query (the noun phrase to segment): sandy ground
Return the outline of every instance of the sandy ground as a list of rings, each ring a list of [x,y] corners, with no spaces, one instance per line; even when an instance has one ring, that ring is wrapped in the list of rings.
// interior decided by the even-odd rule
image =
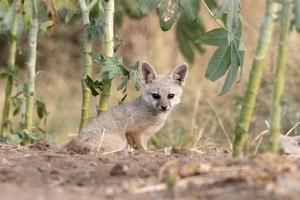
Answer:
[[[263,155],[242,160],[232,160],[230,152],[220,149],[196,150],[186,149],[176,149],[166,152],[161,151],[151,152],[122,152],[105,155],[76,154],[57,148],[49,147],[47,143],[42,141],[32,147],[22,147],[0,144],[0,197],[5,200],[64,199],[141,199],[145,200],[152,199],[273,199],[299,199],[300,191],[300,160],[292,157],[282,156]]]

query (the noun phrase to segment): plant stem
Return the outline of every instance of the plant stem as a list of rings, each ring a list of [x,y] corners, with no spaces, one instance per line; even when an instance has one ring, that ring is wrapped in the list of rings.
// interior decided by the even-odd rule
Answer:
[[[89,10],[88,8],[85,0],[78,0],[78,2],[81,12],[82,23],[84,28],[83,48],[84,56],[84,63],[82,79],[82,104],[81,117],[79,131],[84,127],[88,120],[89,116],[89,109],[91,92],[87,85],[85,79],[86,81],[87,76],[91,76],[92,72],[93,63],[92,62],[92,57],[89,55],[92,51],[92,41],[90,37],[89,39],[88,29],[90,24],[89,15]]]
[[[205,1],[203,0],[201,0],[201,2],[204,6],[204,7],[208,12],[211,16],[213,18],[214,18],[217,23],[223,28],[226,29],[226,28],[223,22],[221,22],[223,21],[219,19],[215,19],[215,16],[214,14],[207,5]]]
[[[273,100],[271,120],[271,124],[270,147],[270,151],[273,153],[278,153],[279,149],[280,123],[281,119],[280,115],[281,113],[281,102],[284,90],[285,74],[287,64],[288,50],[288,38],[290,29],[292,12],[292,2],[289,0],[285,0],[283,3],[283,7],[281,15],[281,28],[278,55],[277,65],[273,90]]]
[[[105,55],[108,57],[113,57],[114,51],[113,52],[114,42],[114,34],[113,30],[114,20],[114,0],[106,0],[105,3],[105,9],[104,7],[105,13],[104,32],[105,51]],[[98,109],[98,114],[107,110],[111,91],[111,81],[109,82],[104,84],[103,87],[100,97]]]
[[[29,53],[27,65],[28,75],[28,92],[26,95],[26,103],[25,122],[25,127],[28,131],[32,131],[33,123],[33,116],[35,93],[35,84],[36,68],[37,48],[38,27],[38,17],[37,15],[33,18],[32,22],[28,35],[28,39]]]
[[[273,29],[274,23],[279,6],[274,0],[267,0],[263,22],[260,28],[260,34],[256,51],[250,74],[247,90],[242,103],[242,107],[237,123],[235,130],[235,136],[233,152],[233,157],[242,156],[248,136],[248,133],[255,104],[256,98],[261,81],[264,67],[265,63],[265,59],[269,48],[272,36]]]
[[[12,91],[14,74],[16,70],[15,64],[16,50],[16,44],[18,27],[19,17],[18,13],[19,13],[20,4],[21,4],[20,0],[18,0],[14,2],[14,13],[12,17],[12,28],[10,31],[10,35],[8,47],[9,53],[8,51],[7,67],[7,71],[12,74],[10,74],[7,78],[4,104],[2,118],[0,133],[0,136],[5,137],[7,137],[9,133],[8,130],[10,108],[12,96],[11,97]]]

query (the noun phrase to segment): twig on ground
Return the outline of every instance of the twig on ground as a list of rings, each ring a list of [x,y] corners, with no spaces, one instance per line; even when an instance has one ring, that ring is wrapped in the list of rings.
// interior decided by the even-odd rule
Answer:
[[[99,142],[97,152],[99,153],[103,140],[105,133],[106,129],[103,129],[102,131],[101,138]]]
[[[300,126],[300,122],[296,123],[285,135],[286,136],[288,136],[299,124]]]

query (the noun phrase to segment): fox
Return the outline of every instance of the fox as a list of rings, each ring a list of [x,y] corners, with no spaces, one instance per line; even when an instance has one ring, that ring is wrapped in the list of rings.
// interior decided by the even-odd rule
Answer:
[[[188,72],[188,65],[184,63],[177,66],[168,74],[162,74],[158,75],[152,65],[144,61],[141,66],[141,77],[143,88],[142,94],[132,101],[127,102],[117,106],[113,107],[107,111],[102,113],[90,121],[80,132],[76,137],[67,144],[68,149],[76,152],[79,149],[85,148],[89,152],[115,152],[125,150],[130,148],[147,151],[147,143],[151,136],[155,135],[164,125],[172,110],[179,104],[182,94]]]

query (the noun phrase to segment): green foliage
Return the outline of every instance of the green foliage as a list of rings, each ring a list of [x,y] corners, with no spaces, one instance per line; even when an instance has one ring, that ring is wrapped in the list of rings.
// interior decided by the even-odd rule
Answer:
[[[241,30],[235,30],[234,39],[228,45],[228,36],[229,32],[224,29],[214,29],[204,34],[198,42],[208,45],[217,46],[218,48],[213,55],[209,62],[206,72],[205,76],[210,80],[214,81],[222,77],[227,71],[227,76],[222,90],[219,95],[224,95],[230,88],[234,82],[237,76],[238,69],[243,66],[243,62],[244,50],[243,45],[241,39]]]
[[[37,139],[38,139],[44,136],[40,133],[42,129],[36,127],[36,131],[32,132],[25,130],[24,120],[20,120],[19,125],[18,124],[18,129],[14,131],[11,127],[11,133],[7,139],[6,137],[6,142],[14,144],[20,144],[25,145],[24,141],[29,141],[33,142]],[[16,116],[20,114],[21,118],[23,119],[24,115],[25,114],[20,111],[24,110],[26,96],[29,95],[28,92],[28,88],[27,84],[22,85],[24,86],[19,85],[18,81],[16,82],[17,88],[17,92],[12,98],[13,112],[13,116]],[[37,114],[40,120],[44,120],[44,123],[46,123],[46,119],[48,114],[45,103],[41,100],[36,100],[36,102],[35,102]],[[6,122],[10,124],[11,124],[11,121]],[[39,137],[34,136],[39,134]]]
[[[141,88],[142,83],[139,75],[139,62],[135,62],[137,63],[133,65],[131,65],[130,69],[130,73],[129,80],[131,76],[135,84],[135,88],[138,92]]]
[[[31,144],[35,142],[40,139],[46,139],[49,143],[53,143],[54,139],[54,135],[40,128],[37,129],[33,131],[29,131],[25,129],[25,124],[23,124],[21,123],[16,131],[9,135],[4,141],[5,142],[9,144],[18,145],[24,145]]]
[[[98,96],[100,93],[102,89],[103,85],[102,83],[97,80],[93,80],[90,76],[87,76],[86,80],[85,80],[87,85],[91,91],[91,94],[94,96]]]
[[[6,68],[0,75],[0,79],[7,79],[8,77],[12,77],[13,79],[17,79],[16,74],[17,76],[17,71],[13,69],[9,68]]]
[[[92,53],[91,55],[96,62],[97,63],[98,63],[100,67],[102,80],[102,84],[104,84],[113,80],[116,75],[122,74],[122,69],[124,68],[123,63],[122,57],[118,56],[112,57],[108,57],[102,54],[98,53]]]
[[[190,21],[195,21],[198,16],[199,5],[199,1],[197,0],[179,0],[179,3],[187,17],[188,17]]]
[[[102,34],[104,34],[103,26],[103,22],[100,20],[98,20],[92,19],[89,26],[88,27],[88,34],[89,38],[94,39],[92,40],[96,40],[99,39]]]
[[[182,53],[189,62],[192,63],[194,62],[194,49],[195,49],[201,53],[205,52],[204,51],[204,48],[203,48],[201,43],[195,43],[195,42],[198,38],[202,36],[205,31],[204,28],[203,23],[200,17],[198,17],[193,21],[188,20],[188,17],[184,14],[182,14],[179,19],[176,26],[176,36],[178,45]]]
[[[179,5],[178,0],[161,0],[160,4],[158,5],[158,9],[160,26],[163,31],[167,31],[171,28],[175,21],[178,13],[179,11]]]
[[[7,138],[3,138],[5,142],[9,144],[24,145],[35,142],[37,140],[42,138],[46,138],[49,141],[53,140],[53,136],[42,129],[38,127],[34,129],[34,131],[30,131],[26,130],[23,120],[18,123],[18,128],[15,130],[11,128],[11,133]],[[20,91],[18,91],[16,95],[12,97],[13,113],[14,116],[18,115],[22,111],[25,100],[25,96],[28,95],[28,90],[26,85],[22,86],[24,87],[19,87]],[[44,102],[40,100],[36,100],[36,109],[38,116],[40,120],[44,119],[44,123],[46,123],[46,118],[48,114],[45,103]],[[10,120],[7,123],[12,125]],[[21,117],[23,118],[23,113],[21,113]]]
[[[102,3],[96,3],[94,6],[90,5],[89,4],[90,13],[89,15],[90,21],[102,19],[102,18],[104,14],[104,10],[103,1],[100,2]],[[90,7],[91,6],[93,7]]]
[[[297,32],[300,32],[300,0],[294,0],[294,11],[295,19],[294,17],[295,25]]]
[[[187,60],[191,63],[195,62],[194,59],[195,50],[203,54],[204,49],[200,43],[193,42],[198,39],[202,35],[204,31],[204,26],[201,17],[198,15],[200,4],[199,0],[143,0],[121,0],[115,5],[117,6],[116,11],[117,20],[118,22],[122,21],[122,16],[125,14],[131,17],[140,18],[149,15],[151,11],[156,10],[158,14],[159,18],[160,26],[163,31],[167,31],[171,29],[174,24],[176,24],[176,35],[179,49]],[[211,9],[215,9],[217,5],[214,0],[209,0],[207,4]],[[180,18],[177,20],[175,19]]]
[[[200,44],[208,45],[213,46],[217,46],[218,48],[213,55],[210,60],[205,75],[209,80],[214,81],[218,79],[227,74],[223,87],[219,95],[224,95],[231,87],[236,79],[239,68],[241,74],[243,65],[244,55],[244,51],[245,51],[242,39],[242,28],[240,13],[240,0],[224,0],[221,6],[216,15],[216,18],[226,19],[226,29],[221,28],[209,31],[201,36],[196,42]]]
[[[18,85],[18,82],[16,83],[18,92],[12,97],[12,103],[14,107],[13,115],[15,116],[16,115],[21,111],[23,104],[25,101],[25,97],[30,94],[28,94],[28,88],[27,84],[22,85],[24,86]],[[49,113],[47,111],[45,103],[41,100],[36,100],[35,103],[36,107],[36,111],[38,116],[40,120],[44,119],[46,122],[46,118]],[[23,114],[22,115],[23,117]]]
[[[115,36],[114,47],[114,53],[116,53],[120,46],[121,46],[125,43],[123,39],[117,36]]]
[[[40,119],[44,119],[46,122],[46,118],[48,114],[45,103],[41,100],[36,100],[36,108],[37,114],[39,118]]]
[[[226,28],[228,31],[228,42],[230,42],[233,40],[234,36],[235,29],[237,28],[236,25],[239,24],[240,16],[240,7],[241,1],[239,0],[223,0],[223,1],[218,11],[215,15],[216,18],[226,18]]]
[[[124,66],[122,57],[120,56],[108,57],[102,54],[98,53],[91,53],[92,58],[95,60],[98,65],[99,69],[101,72],[101,81],[95,80],[94,81],[91,77],[87,76],[86,83],[88,87],[89,87],[91,91],[93,96],[97,96],[97,95],[101,94],[103,87],[104,83],[111,82],[114,78],[118,76],[121,78],[121,82],[117,88],[117,90],[121,90],[124,95],[121,101],[124,101],[127,96],[127,88],[128,84],[131,79],[134,81],[136,90],[139,90],[141,87],[141,81],[139,77],[139,63],[137,62],[136,64],[132,65],[128,69]]]

